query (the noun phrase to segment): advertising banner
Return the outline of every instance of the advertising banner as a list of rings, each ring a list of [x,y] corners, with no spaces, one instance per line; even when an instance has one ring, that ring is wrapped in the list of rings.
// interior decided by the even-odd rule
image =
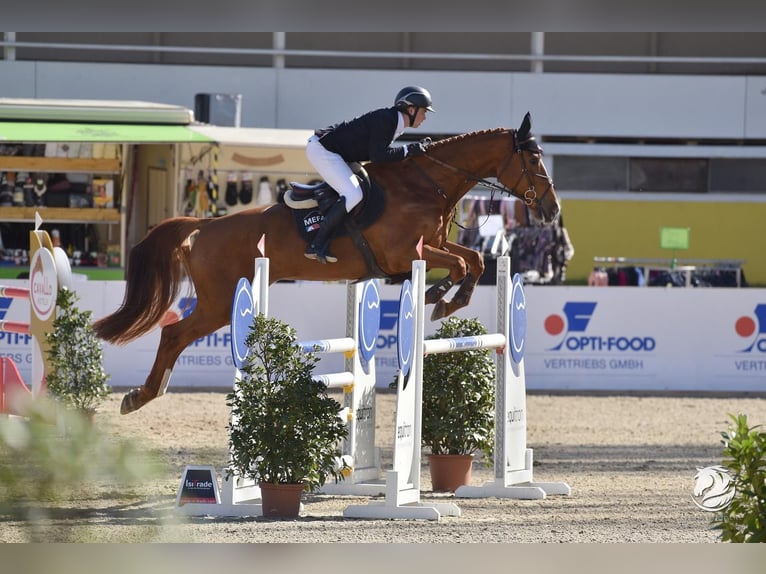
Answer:
[[[525,292],[527,305],[526,360],[526,383],[529,390],[690,391],[766,392],[766,289],[607,287],[559,287],[526,285]],[[299,341],[346,337],[346,283],[277,283],[270,288],[269,313],[295,327]],[[231,388],[235,370],[231,349],[231,338],[228,327],[193,342],[177,360],[169,387]],[[119,388],[141,386],[151,368],[160,338],[159,328],[124,346],[104,345],[105,370],[110,374],[109,385]],[[375,355],[378,388],[386,388],[395,378],[397,366],[396,343],[400,286],[380,283],[380,327]],[[93,311],[94,320],[116,309],[123,299],[123,281],[75,281],[79,308]],[[24,380],[31,378],[31,345],[30,336],[0,332],[0,354],[14,359]],[[455,315],[479,319],[491,333],[495,331],[495,287],[478,285],[470,305]],[[29,302],[22,299],[0,298],[0,320],[28,322]],[[190,313],[197,303],[192,289],[186,288],[164,320],[175,321]],[[322,355],[316,373],[343,371],[342,355]],[[433,334],[441,323],[426,319],[425,336]],[[24,280],[7,280],[9,286],[27,286]]]

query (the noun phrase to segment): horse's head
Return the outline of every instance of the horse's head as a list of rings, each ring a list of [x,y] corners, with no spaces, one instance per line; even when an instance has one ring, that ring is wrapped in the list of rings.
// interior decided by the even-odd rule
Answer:
[[[552,179],[548,174],[542,159],[542,149],[531,132],[531,117],[529,111],[525,116],[519,129],[514,132],[513,152],[509,159],[500,168],[496,176],[498,181],[513,192],[515,196],[524,201],[533,217],[538,223],[550,223],[556,220],[560,213],[560,204],[555,192]]]

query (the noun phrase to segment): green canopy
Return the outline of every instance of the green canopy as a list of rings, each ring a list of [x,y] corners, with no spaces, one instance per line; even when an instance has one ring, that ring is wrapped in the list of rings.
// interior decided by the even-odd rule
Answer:
[[[165,143],[208,142],[213,140],[207,136],[180,125],[152,125],[76,123],[40,122],[0,122],[0,143],[59,142],[104,142],[127,143]]]

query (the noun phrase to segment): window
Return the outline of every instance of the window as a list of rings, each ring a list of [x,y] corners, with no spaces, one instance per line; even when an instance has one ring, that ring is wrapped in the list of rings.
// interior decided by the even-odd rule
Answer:
[[[592,191],[625,191],[627,187],[627,158],[623,157],[555,156],[554,167],[554,183],[557,190]]]
[[[708,159],[667,158],[631,158],[630,163],[630,191],[665,192],[706,192],[708,187]]]
[[[556,190],[571,191],[705,193],[766,193],[766,158],[663,158],[569,155],[556,155],[551,163]]]
[[[766,159],[711,159],[710,164],[710,191],[715,192],[766,192]]]

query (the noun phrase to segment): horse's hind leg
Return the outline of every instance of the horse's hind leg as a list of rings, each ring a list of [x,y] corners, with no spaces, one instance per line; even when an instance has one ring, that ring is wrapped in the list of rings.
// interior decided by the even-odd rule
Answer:
[[[226,324],[226,320],[214,322],[195,311],[184,320],[162,327],[160,341],[153,366],[143,386],[139,388],[132,389],[124,396],[121,406],[121,414],[127,414],[140,408],[155,398],[165,393],[176,360],[191,342],[220,328]]]

